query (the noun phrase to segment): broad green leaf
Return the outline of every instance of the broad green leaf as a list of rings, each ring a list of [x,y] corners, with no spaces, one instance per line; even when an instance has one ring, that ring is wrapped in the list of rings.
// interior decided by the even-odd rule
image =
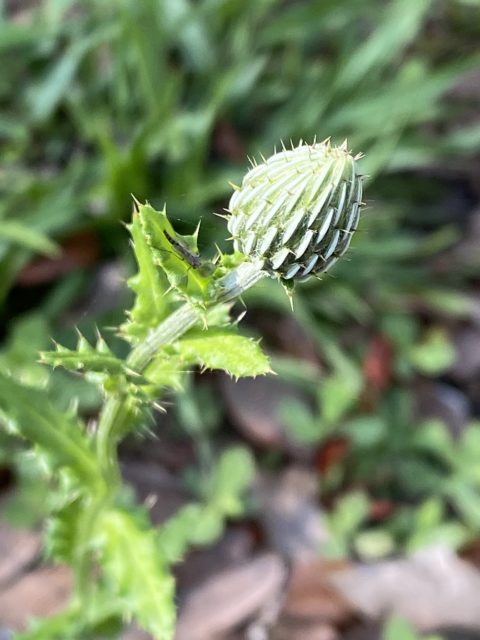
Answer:
[[[50,257],[57,256],[60,252],[59,246],[44,234],[32,228],[14,220],[0,220],[0,241],[5,240],[16,244],[33,251],[41,253]]]
[[[111,510],[102,515],[98,530],[101,541],[101,566],[113,589],[123,601],[125,618],[134,618],[157,640],[173,640],[175,622],[174,581],[168,570],[154,531],[140,527],[132,515],[118,510]]]
[[[161,323],[168,311],[168,299],[165,294],[168,286],[163,275],[154,260],[153,251],[144,234],[139,216],[134,214],[133,221],[129,228],[132,238],[133,247],[138,265],[138,273],[128,280],[128,285],[136,294],[134,305],[128,314],[130,320],[122,326],[123,333],[128,337],[136,339],[144,338],[150,329]]]
[[[231,376],[236,378],[262,375],[271,372],[268,359],[256,341],[242,336],[220,331],[207,331],[204,335],[200,334],[196,337],[182,339],[177,344],[178,352],[188,366],[196,364],[208,369],[219,369],[225,371]]]
[[[0,372],[0,417],[8,429],[38,446],[53,467],[66,468],[86,484],[91,485],[99,482],[98,470],[94,456],[86,436],[82,434],[80,425],[66,414],[60,412],[50,403],[46,394],[38,390],[22,386],[4,374]]]
[[[439,374],[448,369],[454,363],[455,357],[455,351],[445,331],[440,328],[432,328],[427,333],[421,342],[411,347],[409,354],[410,360],[417,369],[426,374],[433,375]]]

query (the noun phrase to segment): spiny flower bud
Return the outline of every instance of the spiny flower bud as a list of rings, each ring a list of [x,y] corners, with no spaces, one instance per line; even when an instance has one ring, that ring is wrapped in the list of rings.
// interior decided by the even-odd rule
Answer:
[[[347,150],[346,142],[339,147],[335,147],[327,140],[310,146],[300,142],[298,147],[276,153],[261,164],[254,164],[230,199],[228,227],[234,241],[235,249],[253,258],[261,258],[264,262],[264,270],[284,280],[303,280],[326,271],[346,252],[358,224],[362,195],[362,178],[357,172],[356,162],[360,156],[353,157]]]

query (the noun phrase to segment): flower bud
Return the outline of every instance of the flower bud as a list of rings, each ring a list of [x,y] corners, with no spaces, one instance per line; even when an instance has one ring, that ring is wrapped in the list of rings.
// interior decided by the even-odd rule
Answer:
[[[254,165],[244,178],[241,186],[234,193],[229,204],[228,228],[233,238],[235,249],[250,257],[263,259],[265,271],[284,280],[303,280],[326,271],[346,252],[358,224],[362,195],[362,177],[358,174],[357,161],[359,156],[354,157],[348,152],[346,142],[339,147],[333,147],[328,140],[311,146],[301,143],[298,147],[276,153],[261,164]]]

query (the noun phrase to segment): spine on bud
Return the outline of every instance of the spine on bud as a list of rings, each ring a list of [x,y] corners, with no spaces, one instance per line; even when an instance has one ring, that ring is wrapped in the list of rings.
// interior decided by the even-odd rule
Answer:
[[[262,259],[265,272],[284,280],[305,280],[328,270],[348,249],[352,236],[358,225],[362,196],[362,179],[357,167],[359,156],[352,156],[347,148],[346,142],[337,148],[326,141],[310,145],[300,143],[298,147],[276,153],[258,165],[254,164],[230,200],[228,227],[234,241],[235,249],[254,259]]]

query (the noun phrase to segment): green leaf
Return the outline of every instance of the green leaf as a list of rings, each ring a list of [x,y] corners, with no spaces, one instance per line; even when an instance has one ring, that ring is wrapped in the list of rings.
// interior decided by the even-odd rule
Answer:
[[[331,523],[335,532],[340,533],[344,535],[354,533],[368,515],[369,511],[369,501],[365,494],[358,491],[347,494],[339,499],[335,506],[334,512],[331,517]]]
[[[225,371],[231,376],[236,378],[263,375],[271,372],[268,358],[262,351],[258,343],[251,339],[231,333],[213,330],[201,333],[196,337],[182,339],[177,344],[178,352],[188,366],[196,364],[208,369],[219,369]]]
[[[436,419],[432,419],[423,423],[415,432],[412,444],[419,449],[438,456],[443,460],[451,464],[455,464],[456,455],[452,438],[450,432],[443,422]]]
[[[118,638],[123,626],[123,603],[117,599],[113,598],[111,593],[96,587],[92,594],[92,598],[89,604],[88,616],[85,615],[85,611],[78,599],[72,600],[68,607],[59,613],[44,619],[31,621],[29,630],[15,635],[15,640],[95,640],[111,638]]]
[[[158,534],[158,542],[169,563],[176,562],[182,558],[190,545],[201,545],[210,544],[219,538],[223,530],[226,518],[237,517],[243,513],[243,494],[253,481],[255,472],[255,465],[249,450],[239,447],[227,449],[220,457],[218,462],[206,484],[203,493],[206,501],[205,505],[193,503],[182,508],[162,526]]]
[[[382,636],[383,640],[420,640],[420,635],[415,630],[413,626],[407,621],[397,617],[392,617],[387,622],[384,628],[383,634]]]
[[[206,298],[210,282],[208,275],[208,266],[201,261],[198,255],[197,242],[198,226],[195,234],[188,236],[182,236],[176,233],[169,221],[165,211],[156,211],[149,204],[139,206],[139,216],[144,234],[152,250],[155,263],[163,269],[171,286],[185,297],[194,301],[202,301]]]
[[[168,388],[176,390],[181,390],[185,374],[185,367],[184,362],[178,354],[173,353],[169,353],[167,349],[163,349],[152,361],[147,367],[144,372],[144,377],[158,388]]]
[[[395,0],[387,4],[383,21],[364,42],[357,47],[353,53],[350,51],[345,63],[336,80],[337,86],[344,88],[359,83],[370,73],[377,74],[385,67],[414,39],[424,20],[431,5],[431,0]]]
[[[191,545],[204,545],[211,544],[220,537],[224,527],[224,514],[208,505],[193,503],[184,506],[172,517],[163,524],[158,532],[158,544],[168,563],[174,563],[181,560]]]
[[[53,112],[71,86],[82,60],[87,53],[102,43],[111,39],[120,33],[118,25],[108,23],[80,39],[75,39],[60,58],[54,58],[55,62],[48,71],[43,81],[36,85],[30,85],[29,95],[33,120],[40,122],[51,116]]]
[[[309,445],[317,444],[329,433],[328,429],[323,428],[321,423],[312,413],[304,403],[292,398],[281,402],[278,413],[279,417],[289,436],[292,440],[300,444]]]
[[[442,289],[435,289],[433,287],[422,293],[421,298],[436,310],[454,317],[465,318],[470,318],[475,312],[475,304],[471,297],[465,292]]]
[[[143,529],[131,515],[118,510],[111,510],[103,514],[99,526],[98,533],[103,543],[101,553],[101,566],[113,589],[123,601],[126,619],[134,616],[141,625],[158,640],[173,640],[175,622],[174,581],[168,570],[153,530]]]
[[[52,467],[66,468],[79,478],[82,482],[90,486],[99,482],[99,476],[95,459],[86,436],[82,434],[80,425],[70,417],[63,413],[58,411],[45,394],[38,390],[22,386],[6,375],[0,372],[0,417],[10,431],[37,445]]]
[[[79,499],[70,499],[62,508],[57,510],[54,514],[50,515],[46,523],[46,529],[44,541],[44,545],[46,556],[56,562],[71,563],[74,557],[76,548],[75,545],[79,533],[78,529],[81,522],[82,506]]]
[[[471,529],[476,532],[480,529],[480,495],[478,488],[465,483],[464,478],[454,475],[449,478],[446,483],[446,494],[454,505],[457,512],[459,512],[462,521]]]
[[[136,340],[144,338],[152,327],[157,326],[166,315],[169,308],[166,292],[168,286],[154,259],[152,248],[148,243],[141,224],[139,216],[135,214],[132,223],[129,228],[132,238],[134,250],[138,266],[138,273],[128,280],[128,285],[136,294],[134,305],[129,314],[129,320],[121,328],[125,336]]]
[[[395,551],[395,542],[390,533],[383,529],[371,529],[359,533],[355,536],[354,545],[356,552],[363,560],[368,561],[376,560],[389,555]]]
[[[45,467],[42,456],[32,456],[32,452],[26,450],[18,454],[15,449],[9,452],[7,448],[6,443],[2,442],[2,451],[5,455],[5,464],[15,469],[15,490],[7,493],[2,506],[2,519],[15,528],[32,529],[39,526],[51,512],[53,497],[52,487],[45,472]]]
[[[437,545],[447,546],[452,549],[457,549],[468,540],[468,529],[458,521],[446,521],[445,505],[440,497],[432,497],[419,506],[415,511],[411,535],[410,534],[406,548],[407,553],[415,552],[420,549]]]
[[[422,372],[429,375],[434,375],[439,374],[448,369],[455,362],[455,351],[445,331],[440,328],[432,328],[427,333],[421,342],[411,348],[409,354],[410,359],[415,367]]]
[[[44,234],[30,227],[15,221],[2,219],[0,222],[0,240],[7,240],[23,247],[50,257],[58,256],[60,252],[59,246]]]
[[[344,431],[348,436],[354,446],[360,449],[370,449],[384,442],[389,436],[389,427],[383,418],[377,415],[371,415],[367,416],[359,416],[349,421],[343,428]],[[357,455],[362,455],[359,451]]]
[[[322,419],[328,424],[332,424],[338,421],[353,405],[358,397],[362,387],[361,375],[353,368],[339,370],[326,378],[322,381],[318,394],[320,403]]]
[[[126,374],[135,375],[135,372],[128,370],[123,360],[121,360],[114,355],[103,338],[100,335],[94,348],[84,336],[80,334],[76,349],[72,350],[57,343],[55,351],[47,351],[41,352],[40,356],[43,363],[48,364],[53,367],[61,366],[67,370],[76,371],[94,372],[106,376],[118,374]]]
[[[50,328],[44,316],[39,313],[30,313],[17,318],[11,326],[7,341],[0,354],[0,367],[4,370],[11,372],[16,380],[28,386],[34,386],[43,389],[48,382],[50,373],[47,369],[37,362],[38,352],[49,344]]]
[[[103,338],[99,336],[94,347],[80,334],[76,350],[71,350],[57,343],[55,351],[41,352],[41,361],[54,367],[60,366],[67,370],[82,372],[86,380],[99,386],[106,393],[116,393],[120,389],[131,395],[133,401],[135,395],[138,400],[148,391],[145,378],[127,366],[126,362],[116,357],[110,349]]]
[[[253,457],[247,449],[239,446],[228,449],[221,454],[208,486],[208,503],[225,516],[239,516],[243,510],[242,494],[252,484],[255,473],[255,467]]]
[[[382,640],[443,640],[439,635],[428,635],[426,636],[417,632],[411,623],[399,617],[393,616],[385,624],[382,636]]]
[[[367,517],[369,512],[369,502],[365,494],[359,491],[348,493],[339,499],[335,505],[333,512],[327,516],[327,525],[329,533],[328,539],[322,546],[322,553],[331,558],[338,558],[347,556],[353,541],[354,535],[358,530]]]

